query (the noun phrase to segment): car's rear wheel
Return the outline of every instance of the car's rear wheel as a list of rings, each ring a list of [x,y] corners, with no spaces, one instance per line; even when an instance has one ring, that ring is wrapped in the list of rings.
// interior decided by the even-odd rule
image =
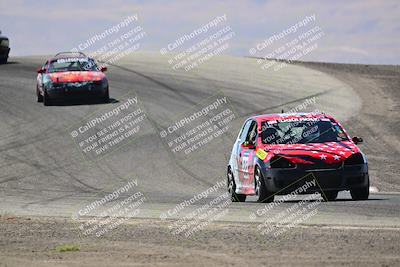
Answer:
[[[336,200],[338,195],[338,191],[324,191],[322,192],[321,193],[322,198],[323,196],[324,201],[334,201]]]
[[[368,181],[367,185],[363,187],[350,189],[350,193],[353,200],[367,200],[369,196],[369,179],[368,177]]]
[[[50,98],[49,97],[47,93],[46,94],[46,90],[45,92],[44,90],[43,101],[44,106],[50,106],[51,104]]]
[[[36,88],[37,102],[43,102],[43,97],[40,93],[38,89],[39,88]]]
[[[235,183],[233,174],[230,168],[228,168],[227,175],[227,188],[232,202],[244,202],[246,199],[246,195],[242,194],[236,194],[236,185]]]
[[[269,203],[274,201],[274,194],[268,191],[268,190],[266,186],[265,181],[262,174],[260,169],[257,166],[255,169],[254,179],[255,181],[255,189],[256,193],[258,196],[258,202],[265,203]]]

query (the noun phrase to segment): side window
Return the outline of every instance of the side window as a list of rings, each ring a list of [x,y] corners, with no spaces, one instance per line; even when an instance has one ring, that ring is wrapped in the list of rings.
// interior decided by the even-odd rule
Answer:
[[[48,67],[48,63],[50,62],[46,61],[44,65],[43,64],[42,69],[47,71]]]
[[[246,137],[246,140],[244,140],[250,143],[250,144],[254,144],[256,143],[257,133],[257,123],[254,121],[252,121],[250,126],[249,131]]]
[[[242,143],[246,141],[246,139],[250,126],[252,122],[251,120],[248,120],[244,125],[241,131],[240,136],[240,143]]]

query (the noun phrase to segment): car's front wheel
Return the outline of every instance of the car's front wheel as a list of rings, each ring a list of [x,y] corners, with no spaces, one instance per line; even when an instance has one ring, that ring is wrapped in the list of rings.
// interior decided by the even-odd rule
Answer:
[[[369,197],[369,179],[367,185],[359,188],[356,188],[350,189],[350,193],[353,200],[367,200]]]
[[[255,189],[256,193],[258,196],[258,202],[265,203],[269,203],[274,201],[274,194],[268,191],[267,187],[266,187],[264,179],[260,169],[257,167],[256,166],[254,175],[255,185]]]
[[[103,97],[103,101],[106,103],[109,103],[110,102],[109,91],[108,86],[107,89]]]
[[[332,201],[336,200],[338,195],[338,191],[323,191],[321,194],[325,202],[326,201]]]
[[[40,93],[38,89],[39,88],[36,88],[37,102],[43,102],[43,97]]]
[[[234,202],[245,202],[246,198],[246,195],[242,194],[237,194],[236,191],[236,186],[233,174],[230,168],[228,168],[227,175],[227,186],[228,192],[230,195],[231,201]]]
[[[362,187],[354,188],[350,189],[350,193],[353,200],[367,200],[369,197],[369,188],[370,184],[369,180],[369,176],[367,174],[367,183],[366,185]]]
[[[51,104],[50,98],[49,97],[47,93],[46,94],[46,90],[45,92],[44,90],[43,101],[44,106],[50,106]]]

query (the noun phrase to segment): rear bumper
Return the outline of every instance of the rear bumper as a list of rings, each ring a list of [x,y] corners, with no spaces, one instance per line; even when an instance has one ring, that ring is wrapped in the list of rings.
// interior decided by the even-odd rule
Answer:
[[[337,169],[327,169],[313,170],[296,168],[290,169],[271,169],[265,168],[262,170],[266,185],[268,190],[274,193],[283,194],[287,194],[300,187],[307,181],[316,180],[316,185],[307,189],[307,193],[318,192],[322,190],[335,190],[339,191],[344,190],[349,190],[353,188],[367,187],[369,178],[368,171],[368,164],[360,164],[362,165],[343,166]]]

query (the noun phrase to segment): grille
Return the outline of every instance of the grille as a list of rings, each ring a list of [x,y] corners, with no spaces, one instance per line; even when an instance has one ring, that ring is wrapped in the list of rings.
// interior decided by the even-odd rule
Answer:
[[[343,163],[341,162],[331,164],[325,163],[327,162],[308,156],[302,157],[302,159],[309,161],[314,163],[312,164],[300,164],[298,165],[299,167],[307,170],[320,169],[338,169],[342,167]]]
[[[300,166],[304,169],[308,170],[319,169],[338,169],[342,167],[342,163],[329,164],[324,162],[318,162],[314,164],[300,165],[298,166]]]

